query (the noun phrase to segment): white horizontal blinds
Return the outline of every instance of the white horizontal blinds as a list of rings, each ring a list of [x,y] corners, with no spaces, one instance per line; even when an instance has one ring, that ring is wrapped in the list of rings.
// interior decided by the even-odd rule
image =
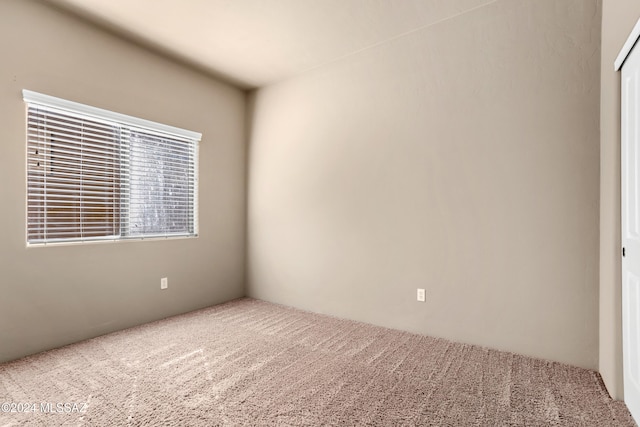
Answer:
[[[27,157],[27,189],[27,236],[30,243],[86,240],[117,236],[119,232],[120,169],[119,164],[119,127],[52,108],[35,104],[28,107]]]
[[[112,239],[181,236],[197,236],[198,150],[200,134],[24,90],[24,98],[28,105],[27,112],[27,240],[29,244]]]
[[[123,223],[122,228],[127,237],[153,236],[190,235],[196,234],[195,214],[196,204],[196,145],[193,140],[137,128],[131,128],[123,155],[128,167],[123,179],[124,191],[128,194],[126,206],[122,208],[127,212],[122,218]]]

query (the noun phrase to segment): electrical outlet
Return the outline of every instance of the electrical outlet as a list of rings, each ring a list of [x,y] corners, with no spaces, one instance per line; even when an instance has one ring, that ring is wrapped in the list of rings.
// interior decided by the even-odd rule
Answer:
[[[425,302],[426,298],[425,289],[417,289],[417,301],[421,302]]]
[[[168,278],[161,278],[161,289],[167,289],[168,287]]]

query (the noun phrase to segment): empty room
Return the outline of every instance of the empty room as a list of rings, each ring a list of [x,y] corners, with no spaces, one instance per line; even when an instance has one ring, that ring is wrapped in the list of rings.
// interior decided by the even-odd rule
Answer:
[[[0,0],[0,426],[636,426],[640,421],[640,54],[634,46],[640,35],[640,2],[627,0]]]

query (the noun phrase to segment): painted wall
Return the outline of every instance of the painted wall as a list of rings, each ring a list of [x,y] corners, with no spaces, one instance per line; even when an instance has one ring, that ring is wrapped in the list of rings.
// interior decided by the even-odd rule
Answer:
[[[634,0],[604,0],[602,8],[602,22],[600,128],[601,145],[600,150],[600,300],[599,308],[600,324],[599,370],[611,396],[617,399],[623,399],[622,358],[621,258],[620,161],[620,74],[614,70],[614,61],[636,22],[640,17],[640,3]]]
[[[0,111],[0,220],[4,225],[0,230],[0,362],[101,334],[236,298],[244,294],[245,190],[245,93],[158,56],[88,25],[41,2],[30,0],[1,0],[0,5]],[[21,92],[23,88],[203,133],[200,149],[200,238],[190,239],[25,248],[25,195],[26,187],[25,110]],[[160,291],[160,277],[169,277],[169,289]]]
[[[248,252],[248,295],[319,312],[560,361],[588,368],[598,368],[598,310],[599,110],[601,5],[598,0],[523,1],[496,2],[366,50],[300,76],[256,91],[253,98],[249,159]],[[416,303],[416,288],[426,288],[427,303]]]

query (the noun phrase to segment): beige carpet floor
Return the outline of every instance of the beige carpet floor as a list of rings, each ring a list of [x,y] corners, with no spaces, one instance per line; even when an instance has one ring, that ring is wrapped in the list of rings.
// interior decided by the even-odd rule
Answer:
[[[596,372],[575,367],[319,315],[247,298],[148,324],[0,365],[0,426],[271,426],[635,426],[624,403],[611,400]],[[11,409],[30,412],[5,412]]]

